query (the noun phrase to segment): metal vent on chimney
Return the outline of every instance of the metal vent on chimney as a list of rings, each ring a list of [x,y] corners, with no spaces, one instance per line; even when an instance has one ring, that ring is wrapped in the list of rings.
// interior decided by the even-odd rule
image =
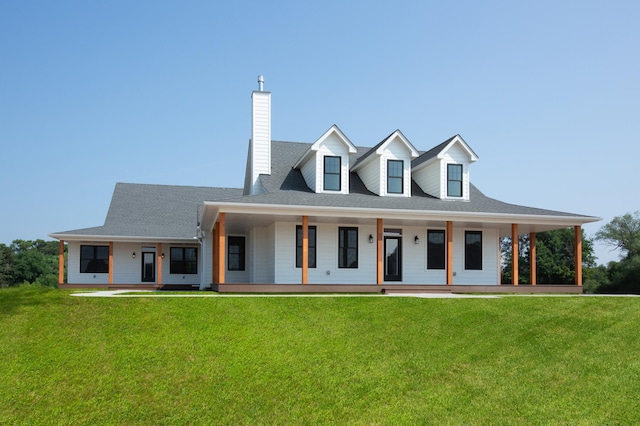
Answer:
[[[265,78],[261,75],[259,76],[258,77],[259,91],[263,91],[264,79]]]

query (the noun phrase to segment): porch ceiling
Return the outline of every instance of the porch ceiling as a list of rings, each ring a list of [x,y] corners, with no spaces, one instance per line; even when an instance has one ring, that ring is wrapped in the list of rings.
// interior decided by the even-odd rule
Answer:
[[[227,213],[225,217],[227,234],[248,234],[253,227],[267,227],[276,222],[282,222],[301,223],[301,215],[289,215],[263,214]],[[501,237],[511,236],[511,223],[500,223],[468,220],[458,221],[452,218],[454,228],[475,229],[498,229]],[[376,225],[377,218],[354,217],[316,216],[309,214],[309,224],[320,223],[337,223],[347,225]],[[409,219],[384,219],[384,227],[397,227],[412,226],[438,229],[446,227],[446,220],[433,220],[425,219],[421,220]],[[526,234],[570,227],[572,225],[560,224],[518,224],[518,234]]]

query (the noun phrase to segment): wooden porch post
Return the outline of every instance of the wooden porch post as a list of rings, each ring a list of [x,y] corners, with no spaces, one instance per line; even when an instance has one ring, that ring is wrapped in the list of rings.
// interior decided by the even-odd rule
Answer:
[[[536,237],[536,233],[531,231],[530,236],[530,284],[535,286],[537,283],[537,256]]]
[[[308,284],[308,269],[309,265],[308,258],[309,251],[308,224],[308,216],[302,216],[302,276],[301,278],[302,284]]]
[[[225,284],[225,274],[226,264],[225,260],[226,256],[225,249],[226,251],[226,224],[225,213],[219,213],[218,232],[218,251],[217,255],[218,263],[218,284]]]
[[[162,268],[163,258],[162,247],[162,243],[158,243],[157,246],[157,254],[156,252],[157,258],[157,276],[158,274],[157,281],[157,285],[158,287],[162,287]]]
[[[518,224],[512,224],[512,284],[517,287],[518,283],[518,274],[519,270],[518,263],[519,258],[518,239]]]
[[[575,245],[574,243],[575,251],[575,282],[577,286],[582,286],[582,231],[581,226],[574,226]]]
[[[109,247],[108,268],[108,283],[109,285],[113,284],[113,242],[109,242]]]
[[[218,248],[219,242],[219,222],[216,222],[215,226],[212,232],[212,283],[219,284],[219,269],[218,258],[219,246]]]
[[[377,257],[376,266],[377,264],[376,272],[376,276],[377,284],[379,285],[383,284],[384,279],[383,274],[383,219],[379,218],[377,220],[376,243],[376,249]]]
[[[446,224],[446,285],[453,285],[453,221],[447,221]]]
[[[64,241],[60,239],[59,246],[59,265],[58,283],[59,285],[64,284]]]

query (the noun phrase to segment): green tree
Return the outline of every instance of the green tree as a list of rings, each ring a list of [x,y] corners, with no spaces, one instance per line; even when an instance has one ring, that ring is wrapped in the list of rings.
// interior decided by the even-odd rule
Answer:
[[[604,242],[609,245],[621,250],[622,256],[628,259],[640,254],[640,210],[633,213],[628,213],[622,216],[617,216],[610,222],[597,231],[596,235],[596,239]]]
[[[602,227],[596,234],[596,238],[620,250],[621,252],[621,262],[609,262],[607,268],[608,282],[598,287],[596,291],[600,293],[629,293],[640,294],[640,210],[633,213],[628,213],[622,216],[615,217],[612,221]]]
[[[39,283],[44,285],[55,286],[57,282],[58,266],[58,254],[59,246],[57,242],[53,241],[46,241],[38,239],[34,241],[26,240],[14,240],[9,247],[2,245],[0,248],[0,286],[6,286],[17,285],[25,283]]]
[[[14,256],[13,252],[10,247],[0,243],[0,287],[6,287],[10,286],[14,283],[13,276],[13,270]]]
[[[536,233],[536,242],[537,254],[536,258],[537,272],[537,283],[546,284],[573,284],[575,280],[575,262],[574,255],[575,249],[574,230],[569,228]],[[529,235],[519,235],[519,243],[518,280],[520,284],[528,284],[530,280],[530,244]],[[503,259],[503,265],[502,282],[506,284],[511,283],[512,272],[511,267],[511,238],[504,238],[501,244]],[[595,266],[595,257],[592,240],[582,232],[582,266],[588,268]]]

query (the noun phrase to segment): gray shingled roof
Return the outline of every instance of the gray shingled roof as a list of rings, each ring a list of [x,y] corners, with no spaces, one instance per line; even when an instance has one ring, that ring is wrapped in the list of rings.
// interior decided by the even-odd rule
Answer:
[[[243,195],[243,188],[223,188],[117,183],[104,225],[52,234],[58,237],[66,235],[85,236],[105,236],[192,239],[196,234],[198,214],[203,202],[223,201],[243,204],[247,203],[301,206],[325,206],[351,208],[392,209],[447,212],[488,213],[576,217],[590,218],[587,216],[510,204],[487,197],[474,186],[470,184],[470,202],[441,200],[423,192],[416,183],[412,181],[412,197],[380,197],[369,191],[355,172],[350,174],[350,194],[315,194],[306,184],[300,170],[291,168],[312,144],[306,143],[272,141],[272,175],[260,175],[260,182],[266,192],[258,195]],[[355,164],[358,159],[371,153],[373,148],[358,147],[358,152],[350,155],[350,163]],[[421,155],[440,151],[451,139]]]
[[[470,201],[460,201],[442,200],[423,192],[416,183],[412,181],[412,197],[380,197],[368,191],[356,173],[350,173],[350,195],[332,194],[317,194],[308,189],[300,170],[290,168],[306,150],[310,144],[273,141],[272,146],[272,175],[260,175],[262,184],[268,193],[245,197],[232,201],[240,203],[251,203],[314,206],[350,207],[380,209],[400,209],[413,210],[515,214],[527,215],[582,216],[569,213],[509,204],[487,197],[471,183]],[[372,150],[358,147],[358,153],[349,158],[352,163],[362,155],[366,155]]]
[[[117,183],[112,198],[105,222],[103,226],[61,232],[53,235],[121,236],[171,238],[181,238],[188,239],[193,238],[196,234],[198,211],[204,201],[219,201],[236,198],[242,196],[242,189],[182,186]]]

